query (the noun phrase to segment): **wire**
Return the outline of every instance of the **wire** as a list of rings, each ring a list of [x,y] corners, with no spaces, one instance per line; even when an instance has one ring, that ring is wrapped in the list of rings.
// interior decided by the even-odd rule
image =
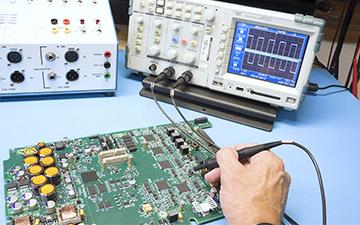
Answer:
[[[197,131],[196,131],[180,110],[176,103],[174,98],[175,94],[175,90],[171,88],[170,95],[172,103],[176,110],[183,120],[194,133],[199,136],[202,140],[206,142],[210,145],[214,147],[218,150],[222,149],[212,141],[203,136]]]
[[[340,29],[340,27],[342,23],[345,11],[347,4],[348,3],[344,3],[344,6],[343,6],[339,21],[337,25],[337,26],[333,39],[332,44],[330,50],[329,56],[328,56],[327,69],[329,69],[330,65],[331,58],[332,56],[333,50],[335,43],[336,38],[338,35],[338,33]]]
[[[184,134],[190,138],[192,140],[196,142],[205,149],[209,150],[208,149],[208,147],[207,147],[201,142],[200,142],[193,137],[184,130],[174,121],[173,120],[165,111],[162,107],[158,101],[155,96],[154,90],[155,84],[153,81],[150,85],[150,89],[152,94],[153,99],[157,106],[166,118],[179,130]]]
[[[308,91],[311,92],[317,92],[319,90],[323,90],[331,88],[339,88],[347,90],[349,89],[345,86],[341,85],[337,85],[335,84],[321,87],[316,83],[309,83],[308,86]]]
[[[349,26],[353,16],[356,4],[357,4],[357,0],[350,0],[348,7],[344,16],[344,20],[341,27],[337,45],[333,56],[330,64],[330,68],[329,69],[336,79],[338,79],[339,71],[339,60],[342,49]]]
[[[283,141],[281,142],[285,145],[293,145],[303,150],[308,156],[311,160],[313,164],[316,171],[317,176],[321,195],[322,207],[322,224],[325,225],[327,224],[326,200],[325,191],[323,183],[323,181],[320,169],[317,162],[315,158],[312,154],[307,148],[300,144],[294,141]]]
[[[319,87],[318,90],[323,90],[331,88],[342,88],[347,90],[347,88],[345,86],[341,85],[327,85],[329,86]]]
[[[295,220],[291,218],[288,214],[284,213],[284,218],[292,225],[299,225]]]

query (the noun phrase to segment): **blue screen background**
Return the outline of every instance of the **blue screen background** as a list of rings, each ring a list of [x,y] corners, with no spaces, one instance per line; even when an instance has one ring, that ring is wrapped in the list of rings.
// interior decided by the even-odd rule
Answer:
[[[241,22],[237,22],[228,66],[228,72],[234,74],[240,75],[266,81],[291,87],[295,87],[300,70],[309,36],[308,35],[267,27]]]

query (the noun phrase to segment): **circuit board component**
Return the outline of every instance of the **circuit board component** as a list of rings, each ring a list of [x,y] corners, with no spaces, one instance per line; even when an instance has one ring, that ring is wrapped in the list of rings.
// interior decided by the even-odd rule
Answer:
[[[224,217],[219,204],[219,195],[217,189],[206,183],[202,175],[193,172],[191,168],[201,161],[206,160],[214,154],[210,149],[205,149],[194,144],[194,140],[190,140],[178,130],[171,125],[161,125],[152,127],[91,136],[72,140],[66,139],[52,143],[40,142],[34,145],[10,150],[10,158],[4,161],[5,192],[7,205],[6,210],[8,225],[45,225],[94,224],[98,225],[129,224],[151,224],[155,225],[178,224],[188,224],[193,221],[199,224]],[[206,118],[192,123],[197,130],[212,127]],[[181,127],[186,130],[191,131],[185,124],[181,123]]]

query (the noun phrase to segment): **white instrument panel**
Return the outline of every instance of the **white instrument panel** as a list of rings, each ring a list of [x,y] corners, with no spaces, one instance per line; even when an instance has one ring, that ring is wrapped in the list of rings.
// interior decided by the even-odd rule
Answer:
[[[188,1],[178,0],[133,0],[130,6],[130,19],[127,56],[127,64],[128,68],[147,74],[158,74],[165,68],[170,66],[174,68],[176,73],[174,80],[189,69],[193,74],[192,84],[218,91],[269,103],[289,109],[297,109],[307,84],[315,53],[319,49],[324,21],[310,16],[294,15],[221,2],[207,0],[203,1],[199,0]],[[156,70],[152,71],[148,68],[152,64],[156,65]]]
[[[0,96],[32,95],[99,92],[110,93],[116,92],[117,38],[108,0],[79,1],[75,0],[58,1],[52,0],[6,0],[1,2],[0,13]]]

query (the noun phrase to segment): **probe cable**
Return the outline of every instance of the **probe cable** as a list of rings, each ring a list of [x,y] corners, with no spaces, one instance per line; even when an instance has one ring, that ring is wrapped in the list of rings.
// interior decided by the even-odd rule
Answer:
[[[175,97],[174,99],[175,94],[175,90],[173,89],[171,89],[170,92],[170,97],[173,105],[178,113],[191,130],[197,135],[204,141],[208,143],[210,145],[216,148],[216,150],[220,150],[221,148],[212,141],[208,139],[202,135],[197,131],[195,129],[187,119],[181,111],[175,101]]]
[[[155,84],[156,84],[155,82],[151,82],[150,86],[151,94],[152,92],[152,97],[154,101],[159,109],[163,114],[175,127],[192,140],[196,142],[202,147],[205,149],[209,149],[203,143],[197,140],[188,133],[177,124],[176,123],[165,111],[160,104],[156,98],[154,91]]]
[[[321,172],[317,162],[315,158],[312,154],[311,151],[302,145],[294,141],[277,141],[279,142],[272,142],[278,145],[273,147],[276,147],[282,145],[292,145],[297,147],[304,151],[308,156],[312,162],[314,166],[317,176],[321,196],[322,208],[322,225],[326,225],[327,223],[326,197]],[[153,99],[160,110],[174,126],[191,139],[195,141],[205,149],[209,149],[202,144],[204,143],[198,141],[188,133],[182,129],[179,125],[175,123],[172,119],[165,111],[159,103],[155,96],[154,89],[156,83],[151,81],[150,87]],[[175,92],[174,88],[178,86],[177,84],[170,92],[170,96],[172,100],[174,106],[185,122],[198,136],[203,138],[201,134],[198,134],[186,118],[181,112],[176,103],[174,99]],[[291,217],[284,213],[284,218],[291,224],[296,225],[297,223]],[[219,149],[221,148],[208,139],[204,138],[203,140]],[[189,82],[183,78],[179,85],[185,83]],[[323,87],[322,89],[330,88],[328,87]],[[267,149],[262,149],[265,150]]]

